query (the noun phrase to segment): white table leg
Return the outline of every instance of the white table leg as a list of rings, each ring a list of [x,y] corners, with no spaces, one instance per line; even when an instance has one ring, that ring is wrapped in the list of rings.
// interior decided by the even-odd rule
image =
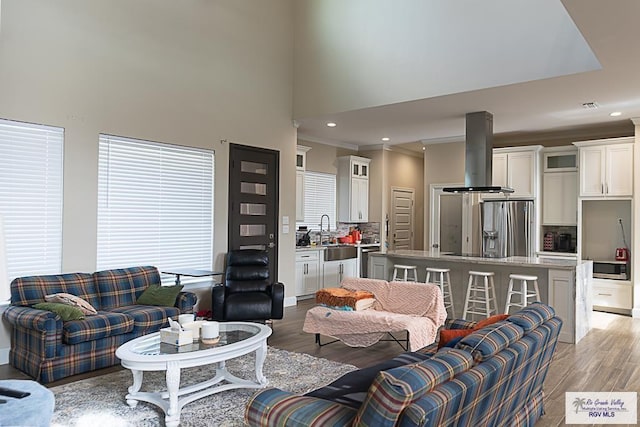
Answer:
[[[264,362],[266,358],[267,352],[267,344],[266,339],[261,346],[256,351],[255,368],[256,374],[256,378],[259,384],[265,386],[268,382],[262,371]]]
[[[128,389],[128,393],[126,402],[129,406],[133,408],[137,406],[138,400],[135,400],[135,396],[137,392],[141,389],[143,378],[143,371],[137,370],[132,370],[133,380],[133,384]]]
[[[169,361],[167,364],[166,379],[167,385],[167,389],[169,396],[169,407],[165,419],[165,425],[168,427],[177,427],[180,419],[180,410],[178,404],[178,394],[180,382],[180,366],[178,361]]]

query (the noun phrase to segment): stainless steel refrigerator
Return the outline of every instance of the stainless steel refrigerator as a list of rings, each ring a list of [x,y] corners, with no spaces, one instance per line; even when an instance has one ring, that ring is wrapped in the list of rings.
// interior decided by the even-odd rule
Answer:
[[[480,203],[482,234],[482,257],[501,258],[512,256],[534,256],[534,202],[530,200],[487,200]]]

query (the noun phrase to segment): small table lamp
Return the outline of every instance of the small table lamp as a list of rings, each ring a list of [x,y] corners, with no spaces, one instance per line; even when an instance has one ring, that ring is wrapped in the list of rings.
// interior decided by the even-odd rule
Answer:
[[[6,254],[7,254],[5,243],[5,239],[3,219],[0,215],[0,305],[4,302],[9,301],[11,296],[10,289],[10,283],[8,279],[8,274]]]

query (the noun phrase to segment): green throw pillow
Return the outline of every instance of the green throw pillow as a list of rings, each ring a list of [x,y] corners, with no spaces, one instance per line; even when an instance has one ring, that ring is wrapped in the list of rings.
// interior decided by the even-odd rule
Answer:
[[[44,302],[42,303],[37,303],[32,307],[37,309],[49,311],[55,313],[60,316],[63,321],[76,320],[80,320],[85,318],[84,313],[77,307],[59,303]]]
[[[183,287],[182,285],[169,286],[151,285],[137,298],[137,304],[144,305],[163,306],[170,307],[174,306],[177,297]]]

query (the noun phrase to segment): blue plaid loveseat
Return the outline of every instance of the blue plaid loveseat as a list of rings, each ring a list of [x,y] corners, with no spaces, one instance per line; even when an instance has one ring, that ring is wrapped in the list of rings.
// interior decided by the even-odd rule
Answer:
[[[256,393],[248,402],[245,412],[245,422],[251,426],[369,426],[373,427],[396,426],[532,426],[544,413],[543,385],[557,342],[562,323],[552,308],[541,303],[535,303],[501,321],[477,330],[464,337],[452,347],[437,348],[436,343],[416,352],[409,352],[377,366],[350,372],[327,386],[299,396],[273,387]],[[449,324],[452,329],[474,326],[472,322],[456,321]]]
[[[181,292],[176,299],[175,306],[171,307],[136,305],[136,300],[148,286],[161,283],[158,270],[150,265],[88,273],[34,276],[17,278],[11,282],[11,304],[4,313],[4,320],[12,326],[11,349],[9,355],[10,364],[42,383],[48,383],[68,376],[114,365],[120,362],[114,355],[118,346],[136,337],[156,331],[168,324],[168,316],[176,319],[180,313],[192,313],[198,297],[190,292]],[[99,312],[95,315],[87,316],[82,320],[63,321],[56,313],[31,308],[35,303],[45,302],[44,296],[56,293],[69,293],[85,299]]]

